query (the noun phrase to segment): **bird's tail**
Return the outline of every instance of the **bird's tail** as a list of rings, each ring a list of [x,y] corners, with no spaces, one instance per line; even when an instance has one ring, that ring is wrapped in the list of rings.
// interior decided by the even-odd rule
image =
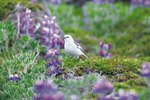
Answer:
[[[88,56],[83,53],[83,56],[86,58],[90,58]]]

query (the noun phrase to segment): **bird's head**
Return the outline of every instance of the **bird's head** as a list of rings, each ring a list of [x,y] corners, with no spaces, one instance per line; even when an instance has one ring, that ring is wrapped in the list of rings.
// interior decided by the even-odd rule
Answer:
[[[74,41],[71,35],[64,35],[64,41]]]

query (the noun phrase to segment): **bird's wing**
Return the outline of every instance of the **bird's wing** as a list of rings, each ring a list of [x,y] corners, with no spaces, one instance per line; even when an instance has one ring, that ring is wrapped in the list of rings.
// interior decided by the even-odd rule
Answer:
[[[77,48],[81,50],[83,52],[84,52],[81,46],[76,42],[73,42],[76,44]]]
[[[73,42],[76,44],[77,48],[81,50],[83,54],[84,57],[87,58],[89,57],[85,55],[84,52],[84,51],[80,45],[76,42]]]

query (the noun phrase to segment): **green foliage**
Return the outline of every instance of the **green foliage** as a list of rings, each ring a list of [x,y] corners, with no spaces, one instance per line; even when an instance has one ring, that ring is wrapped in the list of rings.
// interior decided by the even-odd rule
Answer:
[[[92,95],[92,86],[95,82],[96,84],[96,81],[100,79],[102,77],[98,74],[87,74],[89,75],[84,75],[81,77],[75,77],[71,79],[66,79],[68,80],[64,79],[65,80],[61,79],[54,79],[56,84],[59,84],[57,85],[62,87],[59,87],[60,91],[61,91],[65,94],[66,100],[69,100],[72,94],[73,95],[77,95],[80,99],[92,99],[96,96],[94,94],[92,98],[90,97],[93,95],[89,96],[91,93]]]
[[[16,99],[19,100],[21,98],[31,99],[33,95],[33,92],[32,87],[35,81],[39,79],[40,79],[41,75],[45,73],[46,69],[45,66],[45,62],[41,60],[40,61],[37,59],[38,55],[33,52],[28,52],[26,53],[20,53],[16,55],[12,55],[11,57],[3,58],[2,64],[0,68],[1,71],[0,76],[0,86],[1,84],[0,93],[1,99],[16,100]],[[9,75],[11,75],[12,74],[19,74],[17,75],[21,76],[21,81],[16,82],[10,81],[8,79]]]
[[[1,45],[0,52],[1,50],[0,54],[2,57],[6,56],[10,56],[12,54],[16,54],[21,51],[24,51],[22,52],[33,50],[31,51],[39,52],[44,49],[41,47],[43,46],[40,46],[38,42],[33,38],[29,38],[31,37],[25,34],[26,35],[19,35],[16,31],[13,25],[11,24],[13,23],[7,22],[0,22],[0,47]]]
[[[72,27],[79,28],[83,26],[81,19],[82,21],[82,13],[81,8],[76,8],[75,6],[67,5],[67,6],[64,4],[63,4],[59,6],[55,6],[51,5],[49,7],[51,12],[53,13],[51,14],[57,17],[58,24],[62,27],[60,28],[65,28]]]
[[[16,35],[17,35],[13,26],[12,23],[8,22],[7,23],[1,22],[0,23],[0,48],[1,46],[0,51],[2,51],[8,49],[8,47],[12,45],[12,41],[15,39]]]
[[[150,90],[149,92],[150,88],[147,88],[142,91],[142,92],[139,96],[140,100],[148,100],[146,99],[150,98]]]

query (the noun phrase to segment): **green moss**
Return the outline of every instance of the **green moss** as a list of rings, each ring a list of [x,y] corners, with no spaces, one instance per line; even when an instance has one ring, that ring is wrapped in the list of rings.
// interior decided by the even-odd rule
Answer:
[[[67,68],[72,69],[76,68],[77,69],[84,67],[87,68],[91,68],[100,73],[101,72],[103,73],[101,74],[110,75],[116,75],[120,73],[121,75],[122,73],[127,76],[126,73],[132,72],[137,74],[139,73],[138,69],[140,68],[142,62],[143,61],[132,58],[127,58],[115,57],[111,59],[105,59],[98,57],[92,57],[83,61],[78,61],[77,59],[73,59],[71,60],[67,58],[68,59],[63,59],[63,63],[64,63],[63,67],[67,72]]]
[[[85,69],[90,71],[100,73],[105,76],[110,80],[113,82],[117,82],[116,85],[117,83],[116,87],[119,89],[120,88],[132,89],[132,88],[136,90],[137,91],[141,91],[139,90],[143,87],[146,87],[146,83],[144,81],[139,75],[140,72],[139,72],[141,65],[143,61],[143,60],[133,58],[125,57],[120,57],[116,56],[111,59],[106,59],[98,57],[91,57],[88,59],[81,60],[77,59],[69,58],[65,58],[61,61],[63,61],[63,65],[62,68],[64,72],[64,73],[68,73],[68,72],[72,71],[76,74],[74,75],[80,76],[84,74],[85,73]]]

